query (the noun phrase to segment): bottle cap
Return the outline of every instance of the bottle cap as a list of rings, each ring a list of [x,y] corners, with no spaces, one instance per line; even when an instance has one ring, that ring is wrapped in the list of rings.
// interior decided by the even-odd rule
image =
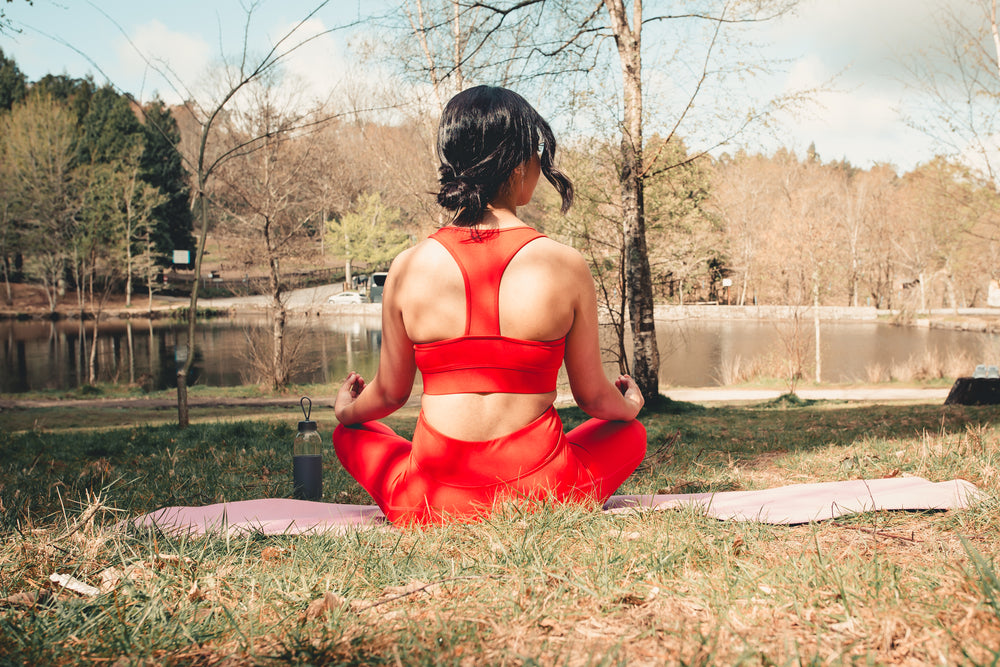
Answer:
[[[317,430],[317,422],[310,420],[311,408],[311,399],[305,396],[300,399],[300,404],[305,420],[298,422],[298,432],[309,432]]]

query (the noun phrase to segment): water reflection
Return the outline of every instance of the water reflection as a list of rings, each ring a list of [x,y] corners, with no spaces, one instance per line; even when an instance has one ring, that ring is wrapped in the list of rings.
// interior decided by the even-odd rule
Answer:
[[[661,360],[661,381],[677,386],[706,386],[726,384],[735,372],[734,366],[740,364],[745,368],[756,363],[768,370],[773,378],[794,353],[794,347],[799,346],[810,374],[815,367],[812,322],[797,330],[789,321],[747,320],[727,320],[721,321],[687,320],[658,324],[657,331]],[[918,327],[900,327],[878,322],[830,321],[821,323],[820,350],[823,382],[868,382],[878,366],[885,369],[906,364],[911,361],[924,362],[968,361],[970,374],[976,360],[997,357],[1000,353],[1000,335]]]
[[[659,322],[658,327],[662,382],[675,386],[705,386],[723,384],[732,377],[734,366],[768,360],[772,367],[787,357],[788,323],[753,320]],[[890,366],[914,357],[963,355],[976,363],[997,363],[1000,336],[936,329],[897,327],[871,322],[823,322],[821,347],[824,382],[867,382],[873,365]],[[72,388],[87,383],[93,342],[93,322],[0,322],[0,392]],[[186,325],[178,322],[114,321],[101,324],[94,357],[94,368],[99,381],[135,384],[151,390],[175,387],[177,369],[187,359]],[[289,345],[298,349],[293,383],[336,383],[352,369],[371,379],[377,367],[382,335],[378,315],[333,316],[326,315],[290,319],[286,336]],[[265,318],[244,316],[237,319],[203,322],[197,328],[191,385],[234,386],[256,382],[249,371],[248,339],[268,335]],[[617,372],[617,365],[607,357],[608,373]],[[811,325],[802,335],[811,343]]]

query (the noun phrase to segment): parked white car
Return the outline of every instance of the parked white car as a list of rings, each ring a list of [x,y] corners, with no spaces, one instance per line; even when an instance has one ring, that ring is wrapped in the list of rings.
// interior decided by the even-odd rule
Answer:
[[[360,304],[365,302],[364,298],[360,293],[352,291],[344,291],[330,296],[328,299],[328,304]]]

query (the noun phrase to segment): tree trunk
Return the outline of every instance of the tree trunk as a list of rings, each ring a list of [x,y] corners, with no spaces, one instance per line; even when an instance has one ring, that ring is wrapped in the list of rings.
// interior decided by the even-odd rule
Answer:
[[[269,248],[270,256],[269,262],[270,268],[270,283],[272,298],[272,340],[271,381],[272,388],[276,390],[286,385],[288,381],[284,356],[284,337],[286,313],[282,298],[282,287],[280,279],[280,270],[278,262],[273,250]],[[266,239],[268,246],[270,245],[269,239]],[[265,225],[265,234],[267,233]]]
[[[920,313],[926,313],[927,311],[926,293],[925,286],[925,277],[923,273],[920,273],[918,276],[919,287],[920,291]]]
[[[852,286],[852,307],[859,307],[860,303],[860,295],[862,275],[862,268],[857,257],[852,257],[852,271],[851,276]]]
[[[81,317],[79,321],[78,333],[79,343],[78,350],[74,350],[76,361],[75,367],[78,378],[84,378],[84,360],[86,357],[87,344],[85,320]]]
[[[13,305],[13,300],[12,289],[9,276],[9,264],[7,256],[5,256],[0,259],[2,261],[5,287],[5,301],[8,306]]]
[[[651,277],[645,233],[644,204],[642,116],[641,45],[642,7],[641,0],[635,0],[633,7],[633,26],[629,26],[623,0],[605,0],[622,67],[624,94],[624,116],[622,129],[620,182],[623,219],[628,305],[633,341],[632,375],[645,396],[654,397],[659,393],[659,354],[656,340]]]
[[[187,372],[184,365],[177,373],[178,420],[178,424],[180,428],[186,428],[189,424],[189,415],[187,395],[187,386],[186,384]]]
[[[88,363],[88,370],[89,384],[96,385],[96,357],[99,334],[98,330],[100,318],[100,309],[95,314],[94,327]]]
[[[631,375],[629,361],[626,348],[625,339],[625,323],[627,284],[624,243],[622,243],[619,259],[618,293],[619,297],[617,301],[617,321],[615,325],[618,347],[618,361],[621,374]]]
[[[126,327],[129,363],[129,381],[131,385],[135,385],[135,370],[134,347],[134,342],[132,324],[131,318],[126,320]]]
[[[127,250],[126,275],[126,299],[125,303],[126,307],[131,307],[132,303],[133,278],[132,275],[132,262],[131,249]]]
[[[815,381],[818,385],[821,381],[822,364],[821,366],[821,344],[819,284],[819,277],[818,272],[813,275],[813,308],[815,360]]]
[[[744,306],[746,303],[746,298],[748,290],[749,280],[749,270],[744,270],[739,297],[737,306]]]
[[[91,344],[91,349],[88,361],[88,382],[92,385],[96,385],[96,350],[99,333],[98,328],[100,313],[98,309],[95,315],[95,324]],[[92,267],[89,277],[89,296],[91,307],[96,309],[96,305],[94,289],[94,270]]]
[[[275,390],[280,389],[287,385],[289,379],[285,361],[285,354],[284,337],[286,313],[283,305],[279,304],[274,314],[274,319],[272,327],[273,343],[273,377],[272,386]]]
[[[152,378],[154,374],[154,357],[153,353],[154,347],[154,331],[152,318],[147,319],[148,329],[147,363],[148,372]]]
[[[956,316],[958,315],[959,303],[952,274],[946,272],[944,277],[946,293],[950,303],[950,306]]]
[[[193,365],[198,295],[204,249],[207,237],[208,217],[207,203],[204,191],[205,185],[204,178],[200,175],[195,202],[200,205],[201,224],[195,261],[194,280],[192,284],[190,303],[188,311],[187,344],[187,357],[184,364],[177,372],[178,427],[183,429],[189,427],[189,412],[187,390],[187,378]]]
[[[132,192],[129,192],[125,207],[126,211],[126,231],[125,238],[126,260],[126,274],[125,303],[126,307],[131,307],[132,290],[133,286],[132,277],[132,266],[133,262],[132,255],[132,242]],[[134,179],[131,186],[134,191]]]

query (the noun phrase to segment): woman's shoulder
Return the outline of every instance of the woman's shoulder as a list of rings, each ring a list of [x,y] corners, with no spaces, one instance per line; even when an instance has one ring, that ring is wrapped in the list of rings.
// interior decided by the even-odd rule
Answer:
[[[548,236],[542,236],[526,246],[522,252],[527,251],[528,255],[543,258],[558,265],[559,269],[589,272],[589,267],[583,255],[576,249],[566,244],[560,242]]]
[[[449,255],[442,245],[429,238],[426,238],[413,246],[399,253],[393,261],[390,269],[390,273],[402,274],[413,271],[424,274],[447,262]]]

